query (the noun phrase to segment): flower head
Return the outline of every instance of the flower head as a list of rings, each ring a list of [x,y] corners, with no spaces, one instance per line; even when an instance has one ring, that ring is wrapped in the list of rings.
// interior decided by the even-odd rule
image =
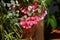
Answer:
[[[32,10],[32,6],[28,6],[28,10],[31,11]]]
[[[29,13],[28,12],[28,9],[26,8],[21,11],[21,12],[25,14]]]
[[[34,2],[33,5],[38,5],[38,2]]]
[[[34,10],[38,8],[38,2],[34,2],[32,6],[33,11]]]

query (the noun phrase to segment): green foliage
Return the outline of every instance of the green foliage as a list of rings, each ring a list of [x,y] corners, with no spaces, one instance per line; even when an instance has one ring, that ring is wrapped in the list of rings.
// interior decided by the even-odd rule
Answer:
[[[47,17],[45,21],[47,24],[47,26],[51,25],[51,26],[54,30],[57,26],[57,22],[54,15],[53,16],[49,9],[49,7],[51,4],[52,0],[46,0],[45,2],[46,4],[47,9],[48,7],[48,12]]]
[[[19,13],[18,10],[16,11],[13,9],[13,10],[10,10],[8,8],[11,5],[10,3],[4,3],[2,4],[2,2],[0,3],[0,30],[1,30],[1,34],[2,34],[2,40],[23,40],[21,39],[22,38],[22,36],[20,36],[21,34],[19,33],[21,29],[19,25],[19,20],[18,17],[19,17]],[[3,4],[7,4],[7,8]],[[12,3],[13,5],[16,5],[15,3]],[[10,1],[13,2],[13,1]],[[18,5],[17,5],[18,6]],[[7,9],[8,9],[8,10]]]
[[[2,2],[0,3],[0,30],[2,35],[2,40],[22,40],[22,35],[20,34],[20,30],[22,30],[19,24],[20,21],[19,21],[19,16],[21,16],[19,12],[20,10],[15,10],[14,8],[13,10],[9,10],[10,5],[13,4],[14,6],[20,6],[20,4],[18,4],[18,1],[16,0],[16,4],[14,0],[11,0],[10,3],[4,3],[4,1],[2,0]],[[34,0],[32,1],[32,0],[29,0],[27,1],[27,0],[24,0],[22,1],[23,2],[23,4],[21,4],[21,5],[26,5],[32,3],[33,1],[37,1],[40,2],[40,4],[46,8],[46,5],[48,7],[50,4],[52,0]],[[49,11],[47,16],[46,22],[47,22],[47,27],[50,23],[53,28],[56,28],[57,23],[56,22],[54,15],[50,15],[50,12]],[[22,17],[27,18],[27,16],[26,15]],[[45,2],[47,3],[45,4]],[[7,5],[7,8],[6,8]],[[40,10],[39,11],[40,12]],[[46,4],[47,4],[47,5]],[[30,14],[31,15],[31,14]],[[30,39],[31,39],[31,38]]]
[[[54,30],[57,26],[57,23],[55,18],[53,14],[51,17],[47,17],[46,22],[47,22],[47,26],[49,26],[49,23],[51,25]]]
[[[57,0],[58,3],[60,3],[60,0]]]
[[[45,3],[46,3],[46,7],[49,7],[50,3],[51,5],[52,0],[46,0]]]

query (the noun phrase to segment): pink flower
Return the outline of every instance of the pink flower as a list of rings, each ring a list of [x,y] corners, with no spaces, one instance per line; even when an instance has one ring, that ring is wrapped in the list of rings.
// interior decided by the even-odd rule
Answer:
[[[42,16],[41,15],[40,20],[43,20],[44,18],[44,16]]]
[[[37,16],[35,16],[35,19],[38,23],[39,21],[39,17]]]
[[[31,11],[32,10],[32,6],[28,6],[28,10]]]
[[[34,20],[34,21],[31,22],[35,25],[36,23],[37,25],[37,21]]]
[[[44,15],[46,14],[42,14],[42,16],[38,17],[40,16],[32,16],[31,18],[31,16],[26,19],[28,20],[26,20],[23,18],[21,18],[21,20],[20,24],[21,24],[23,28],[27,29],[32,28],[32,26],[37,24],[39,21],[39,20],[43,20],[44,19]]]
[[[22,13],[27,14],[28,13],[28,9],[26,8],[22,10]]]
[[[33,11],[34,10],[38,8],[38,2],[34,2],[32,6]]]
[[[21,25],[25,25],[26,23],[26,21],[21,21],[20,23]]]
[[[38,2],[34,2],[33,5],[38,5]]]
[[[27,22],[28,21],[21,21],[20,24],[21,24],[23,28],[25,28],[29,26]]]
[[[22,27],[25,28],[25,26]]]
[[[31,28],[31,26],[28,27]]]
[[[35,17],[28,17],[26,21],[24,18],[21,18],[21,20],[20,24],[21,24],[23,28],[29,29],[30,28],[34,25],[38,23],[39,19],[39,17],[37,16],[33,16]]]
[[[37,24],[39,20],[39,17],[37,16],[33,16],[35,17],[31,17],[30,20],[31,21],[33,22],[30,23]]]
[[[20,26],[21,24],[23,28],[28,29],[32,27],[32,25],[30,21],[27,21],[22,18],[21,19]]]
[[[44,18],[47,14],[47,10],[45,10],[45,12],[40,16],[40,20],[43,20]]]
[[[28,21],[28,23],[31,27],[33,25],[32,21]]]
[[[47,10],[45,10],[44,16],[48,15],[47,14]]]
[[[34,2],[33,5],[29,6],[28,7],[28,8],[23,9],[21,12],[25,14],[28,14],[29,11],[33,10],[33,11],[37,9],[38,7],[38,2]]]
[[[35,17],[28,17],[28,19],[31,23],[33,26],[33,24],[37,24],[38,20],[39,22],[39,17],[37,16],[33,16]]]
[[[29,17],[27,18],[29,21],[33,21],[34,19],[34,17]]]
[[[47,11],[46,9],[42,15],[42,17],[45,17],[47,15]]]
[[[29,29],[27,26],[26,29]]]
[[[34,10],[38,8],[38,5],[32,5],[32,9]]]

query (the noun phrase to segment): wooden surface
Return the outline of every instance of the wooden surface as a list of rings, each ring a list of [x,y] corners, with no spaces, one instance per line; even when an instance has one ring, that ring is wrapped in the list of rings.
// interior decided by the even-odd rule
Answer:
[[[34,34],[35,34],[33,38],[33,40],[44,40],[44,20],[42,20],[36,25],[36,29]]]
[[[54,29],[52,29],[51,36],[50,35],[50,40],[60,40],[60,30]]]
[[[60,39],[50,39],[53,40],[60,40]]]
[[[60,39],[60,30],[54,29],[53,28],[51,34],[50,38],[53,39]]]
[[[54,29],[53,28],[51,33],[55,33],[60,34],[60,30]]]

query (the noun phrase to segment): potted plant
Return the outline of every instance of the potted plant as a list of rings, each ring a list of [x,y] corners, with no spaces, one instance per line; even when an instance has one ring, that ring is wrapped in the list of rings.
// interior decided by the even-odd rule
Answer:
[[[1,0],[0,5],[0,11],[1,9],[0,14],[0,27],[2,36],[2,40],[23,40],[24,38],[28,40],[44,40],[44,17],[46,16],[47,12],[46,4],[45,1],[47,0],[32,0],[34,1],[30,0],[11,0],[6,2],[2,0]],[[49,18],[50,17],[48,13],[48,18],[47,16],[48,19],[45,20],[48,21],[48,25],[50,22],[52,26],[54,27],[52,24],[53,23],[54,24],[53,20]],[[54,19],[55,19],[54,16],[50,16]]]

